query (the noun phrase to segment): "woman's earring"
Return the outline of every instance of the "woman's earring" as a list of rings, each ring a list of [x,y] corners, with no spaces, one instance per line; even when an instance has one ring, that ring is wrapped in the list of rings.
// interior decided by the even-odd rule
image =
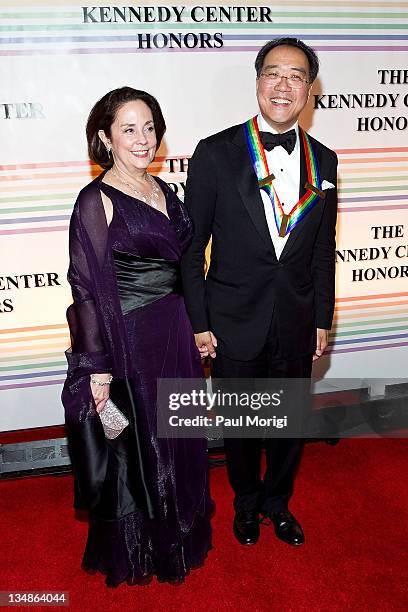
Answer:
[[[108,158],[111,159],[112,155],[111,147],[107,146],[109,145],[104,145],[106,146],[106,150],[108,155]]]

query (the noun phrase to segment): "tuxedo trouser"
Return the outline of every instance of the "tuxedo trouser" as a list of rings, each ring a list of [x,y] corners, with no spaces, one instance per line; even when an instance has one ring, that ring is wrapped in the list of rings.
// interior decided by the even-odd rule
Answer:
[[[226,457],[228,477],[235,494],[234,503],[235,510],[256,510],[267,513],[276,512],[286,509],[293,490],[295,475],[300,462],[303,446],[303,440],[290,438],[277,437],[263,440],[252,438],[224,438],[224,448]],[[312,362],[312,355],[308,355],[292,360],[285,360],[280,357],[275,329],[273,320],[264,349],[256,358],[248,361],[241,361],[229,358],[217,352],[217,356],[212,361],[212,377],[217,378],[299,378],[311,378]],[[265,444],[266,469],[262,480],[260,476],[261,464],[261,444]]]

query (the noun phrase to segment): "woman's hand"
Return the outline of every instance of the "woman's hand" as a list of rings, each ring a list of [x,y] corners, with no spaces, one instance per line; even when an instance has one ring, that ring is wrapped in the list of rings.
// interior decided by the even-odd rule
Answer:
[[[207,331],[194,334],[195,338],[196,345],[200,352],[201,360],[209,356],[214,359],[216,356],[217,339],[211,331]]]
[[[96,409],[98,413],[102,411],[109,397],[109,387],[112,377],[110,373],[102,374],[91,374],[90,381],[91,392],[96,405]]]

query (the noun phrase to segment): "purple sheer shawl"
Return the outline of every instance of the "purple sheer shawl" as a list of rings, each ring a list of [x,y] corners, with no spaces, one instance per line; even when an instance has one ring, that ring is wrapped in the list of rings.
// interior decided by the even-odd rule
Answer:
[[[99,186],[103,173],[81,191],[74,206],[70,224],[69,237],[70,261],[68,275],[74,301],[66,312],[71,335],[71,347],[66,353],[68,364],[67,377],[62,394],[73,469],[76,480],[76,507],[92,509],[97,506],[106,472],[108,458],[103,429],[96,411],[89,384],[89,374],[111,372],[115,378],[123,381],[122,390],[127,396],[138,455],[137,479],[141,480],[145,498],[145,505],[150,517],[154,516],[144,474],[141,447],[137,431],[135,402],[130,373],[129,355],[117,288],[113,256],[109,243],[108,228]],[[161,181],[162,188],[168,190],[168,186]]]

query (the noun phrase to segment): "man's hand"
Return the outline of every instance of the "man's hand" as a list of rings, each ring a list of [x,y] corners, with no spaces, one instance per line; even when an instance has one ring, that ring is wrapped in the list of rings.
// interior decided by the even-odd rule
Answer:
[[[199,350],[201,358],[203,359],[209,355],[212,359],[216,357],[216,353],[215,349],[217,346],[217,339],[211,331],[199,332],[201,333],[194,334],[195,338],[196,345]]]
[[[317,337],[316,350],[313,356],[313,361],[315,361],[321,357],[327,347],[329,338],[329,330],[317,328]]]

